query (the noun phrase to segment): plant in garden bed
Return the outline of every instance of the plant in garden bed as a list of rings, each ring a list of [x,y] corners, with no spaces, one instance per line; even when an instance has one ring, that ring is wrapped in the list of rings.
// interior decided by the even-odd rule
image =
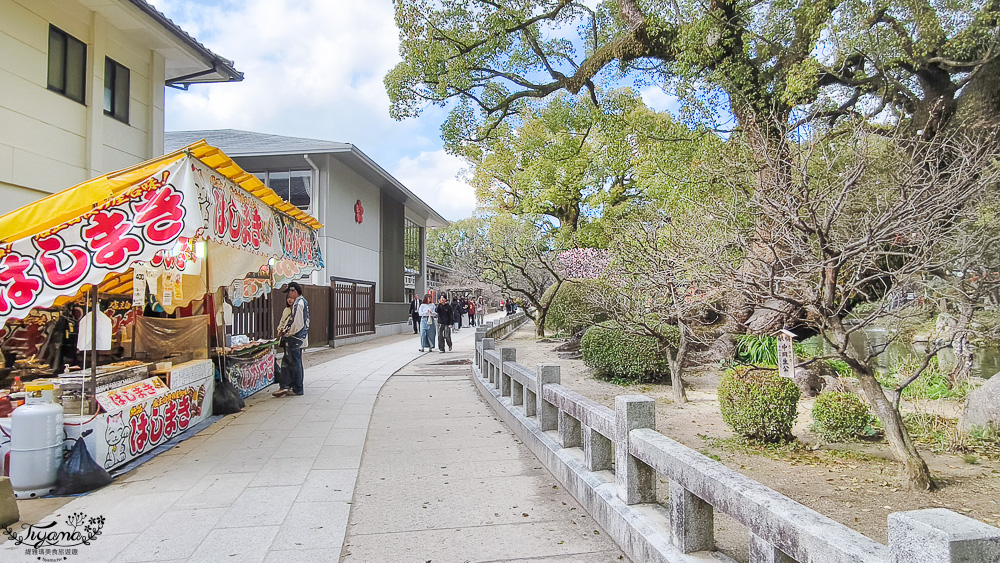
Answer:
[[[662,381],[670,374],[667,360],[661,352],[658,339],[648,336],[638,336],[618,325],[596,325],[588,329],[581,341],[581,351],[585,364],[594,369],[597,376],[619,384]]]
[[[846,392],[827,392],[819,395],[814,404],[812,412],[813,423],[812,428],[821,438],[831,441],[844,441],[856,439],[874,433],[873,425],[875,420],[868,407],[857,394]]]
[[[766,335],[750,334],[745,334],[737,337],[736,342],[737,361],[755,366],[776,366],[778,362],[777,343],[775,337]]]
[[[1000,459],[1000,434],[994,429],[987,427],[962,428],[957,420],[921,411],[903,414],[904,423],[916,442],[929,446],[932,451],[965,454],[973,453],[989,459]]]
[[[749,440],[765,442],[780,442],[792,439],[791,430],[796,418],[796,410],[800,394],[799,390],[791,380],[778,375],[776,370],[739,367],[727,371],[723,376],[718,389],[718,397],[724,422],[738,435]]]

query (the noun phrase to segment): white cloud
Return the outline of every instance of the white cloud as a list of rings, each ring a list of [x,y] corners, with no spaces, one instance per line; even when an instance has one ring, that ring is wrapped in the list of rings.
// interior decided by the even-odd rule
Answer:
[[[662,88],[654,85],[643,88],[640,92],[641,97],[647,106],[658,111],[668,111],[677,116],[681,105],[679,98],[667,92]]]
[[[461,158],[447,154],[443,149],[431,152],[421,152],[416,158],[406,157],[401,159],[392,174],[408,188],[445,218],[449,220],[455,220],[471,216],[476,206],[474,188],[462,178],[463,172],[468,166]]]
[[[400,138],[411,144],[435,136],[439,122],[432,117],[399,123],[388,117],[389,100],[383,85],[383,77],[398,61],[398,36],[391,2],[357,2],[350,0],[225,0],[215,5],[196,0],[157,0],[155,4],[178,24],[219,55],[233,60],[246,79],[240,83],[194,85],[188,93],[169,90],[165,122],[168,130],[230,128],[354,143],[378,160],[392,162],[404,154],[414,154],[399,143]]]

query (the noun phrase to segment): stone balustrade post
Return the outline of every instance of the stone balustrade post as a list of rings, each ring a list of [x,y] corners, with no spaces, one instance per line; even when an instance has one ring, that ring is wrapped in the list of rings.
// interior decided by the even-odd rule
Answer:
[[[714,513],[711,505],[688,491],[678,482],[670,479],[669,486],[669,497],[671,536],[672,543],[683,553],[712,550],[714,546]]]
[[[615,400],[615,411],[616,433],[615,453],[616,457],[615,472],[619,498],[628,505],[655,501],[655,473],[651,467],[631,455],[629,445],[629,431],[641,428],[655,428],[655,401],[651,398],[640,396],[617,396]]]
[[[511,377],[510,379],[511,391],[511,404],[516,406],[517,405],[524,405],[524,388],[522,384],[516,380]]]
[[[524,401],[523,399],[524,415],[527,417],[532,417],[536,416],[537,408],[537,402],[536,393],[531,391],[529,388],[525,387],[524,390]]]
[[[581,424],[580,421],[561,410],[558,413],[558,433],[560,442],[563,448],[576,447],[583,447]]]
[[[516,361],[516,349],[512,347],[505,347],[500,349],[501,363],[498,375],[499,379],[500,396],[511,396],[511,379],[509,375],[505,374],[502,368],[504,363]]]
[[[481,365],[480,370],[487,379],[492,383],[494,380],[494,375],[492,365],[486,357],[486,352],[494,350],[494,344],[495,342],[493,338],[483,338],[483,355],[481,359]]]
[[[762,538],[751,532],[750,534],[749,555],[749,563],[796,563],[793,559],[785,554]]]
[[[559,384],[561,380],[560,372],[561,368],[559,365],[551,364],[538,364],[537,373],[536,414],[540,430],[544,431],[555,430],[558,428],[558,408],[550,403],[544,400],[544,386],[551,384]]]
[[[481,366],[481,353],[479,348],[479,344],[485,339],[486,335],[486,328],[481,326],[476,328],[475,339],[474,345],[475,357],[474,361],[476,366],[480,366],[480,370],[482,371]]]
[[[889,548],[893,563],[915,562],[926,563],[975,563],[1000,561],[1000,529],[982,522],[943,508],[921,510],[893,513],[888,516],[888,530]]]
[[[597,432],[588,426],[583,426],[583,444],[585,463],[590,471],[612,470],[614,461],[614,450],[611,440]]]

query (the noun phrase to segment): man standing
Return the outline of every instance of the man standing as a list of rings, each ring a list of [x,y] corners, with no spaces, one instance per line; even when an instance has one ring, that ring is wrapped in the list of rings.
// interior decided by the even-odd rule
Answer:
[[[414,296],[410,303],[409,313],[411,317],[413,326],[414,333],[418,334],[420,330],[420,319],[419,308],[421,301],[414,294]]]
[[[302,295],[302,287],[296,282],[290,282],[285,292],[293,301],[290,324],[287,335],[288,339],[284,354],[288,357],[289,372],[291,377],[290,388],[284,393],[299,396],[304,394],[303,385],[304,371],[302,363],[302,348],[308,345],[309,319],[309,310],[307,301]]]
[[[439,320],[438,329],[439,333],[438,336],[439,352],[445,353],[445,347],[446,341],[449,352],[452,348],[452,339],[451,337],[452,325],[451,321],[456,314],[452,304],[451,306],[446,297],[442,295],[436,310]]]

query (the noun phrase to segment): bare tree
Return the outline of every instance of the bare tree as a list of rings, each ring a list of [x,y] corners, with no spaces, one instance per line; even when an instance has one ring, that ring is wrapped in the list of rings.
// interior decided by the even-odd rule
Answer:
[[[882,423],[890,449],[902,465],[902,481],[912,488],[933,489],[935,485],[903,422],[898,406],[903,389],[922,373],[938,350],[951,342],[931,346],[914,374],[894,389],[883,389],[876,378],[876,357],[886,349],[860,350],[850,344],[851,335],[877,323],[904,323],[914,308],[898,306],[890,296],[905,287],[940,291],[944,286],[964,296],[963,323],[967,326],[990,280],[982,277],[970,285],[972,274],[997,271],[990,264],[999,229],[989,217],[996,205],[998,137],[994,132],[973,138],[938,138],[927,142],[901,141],[890,135],[875,135],[858,128],[845,135],[819,137],[794,146],[792,151],[765,155],[780,162],[735,161],[734,169],[751,178],[733,188],[754,185],[754,168],[780,166],[792,171],[785,180],[744,194],[741,206],[730,206],[725,223],[728,245],[745,251],[728,275],[728,283],[751,302],[774,310],[785,327],[803,326],[818,332],[838,357],[848,363],[858,377],[861,390]],[[865,314],[850,314],[858,303],[871,303]]]
[[[683,375],[692,348],[708,344],[698,328],[705,319],[717,316],[713,303],[715,296],[708,281],[708,270],[713,264],[704,257],[714,254],[709,248],[716,240],[705,236],[705,224],[698,216],[686,214],[679,208],[673,218],[659,212],[648,211],[631,215],[629,222],[616,224],[611,230],[610,251],[612,256],[605,276],[616,291],[591,296],[597,305],[608,314],[625,333],[655,338],[669,365],[673,395],[676,402],[687,402]]]
[[[544,325],[551,301],[551,297],[546,298],[546,289],[555,284],[557,288],[565,281],[558,259],[558,254],[551,231],[529,216],[494,216],[481,221],[476,229],[470,231],[462,248],[455,251],[455,269],[467,278],[477,280],[495,287],[504,294],[522,298],[532,306],[524,311],[536,324],[536,337],[544,336]]]

